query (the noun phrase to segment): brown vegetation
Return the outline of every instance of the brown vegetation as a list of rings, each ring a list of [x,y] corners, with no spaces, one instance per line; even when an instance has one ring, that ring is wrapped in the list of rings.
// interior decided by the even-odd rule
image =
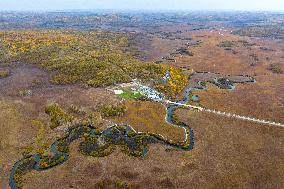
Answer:
[[[175,113],[176,118],[188,124],[193,129],[195,136],[195,145],[193,151],[185,152],[174,150],[165,151],[166,147],[159,145],[151,146],[149,156],[137,159],[116,151],[106,158],[87,158],[78,152],[78,143],[72,143],[70,160],[57,168],[42,172],[33,172],[25,177],[26,188],[35,188],[48,189],[52,187],[63,189],[68,188],[82,188],[91,189],[99,186],[104,187],[109,184],[114,187],[127,185],[131,188],[194,188],[198,189],[213,188],[284,188],[283,178],[284,172],[283,129],[279,128],[226,118],[200,112],[181,109]],[[183,68],[192,68],[196,71],[207,71],[233,75],[248,74],[256,78],[256,83],[240,84],[232,91],[221,90],[212,85],[208,84],[209,90],[194,92],[200,96],[200,105],[209,108],[276,121],[284,122],[283,111],[283,74],[273,74],[270,65],[276,65],[283,68],[283,43],[271,40],[261,40],[238,36],[227,33],[223,36],[218,35],[218,31],[197,30],[183,34],[190,36],[195,40],[201,40],[202,44],[191,49],[194,56],[175,57],[176,61],[168,64]],[[9,172],[14,162],[22,157],[21,152],[31,152],[30,145],[33,149],[38,145],[40,146],[60,134],[45,126],[33,127],[29,120],[33,120],[37,117],[47,120],[41,113],[47,104],[55,101],[68,108],[71,104],[91,110],[98,109],[106,104],[116,104],[119,100],[112,94],[100,88],[94,89],[82,89],[76,86],[59,86],[47,85],[46,77],[43,77],[43,85],[33,88],[32,80],[40,78],[36,74],[39,70],[21,67],[20,69],[11,69],[11,76],[0,81],[0,92],[1,97],[0,106],[1,143],[0,160],[0,184],[4,183],[4,189],[8,187]],[[151,102],[126,101],[127,111],[122,117],[112,119],[112,121],[131,124],[138,131],[162,134],[170,139],[179,140],[183,139],[184,133],[183,129],[173,127],[164,121],[166,111],[163,105]],[[152,44],[150,53],[151,57],[161,57],[180,46],[179,41],[155,38]],[[233,41],[238,44],[233,50],[238,53],[232,53],[216,46],[223,41]],[[14,95],[20,90],[28,90],[33,89],[33,96],[29,97]],[[102,126],[107,126],[111,123],[102,121]],[[118,68],[114,65],[107,73]],[[153,72],[143,69],[149,76]],[[259,58],[256,64],[252,64],[255,58]],[[42,135],[44,128],[47,136]],[[65,77],[69,80],[74,80],[74,78]],[[102,73],[101,78],[108,74]],[[274,51],[268,50],[260,47],[265,47]],[[111,77],[108,82],[113,82]]]
[[[145,101],[134,101],[130,100],[132,101],[126,101],[125,106],[126,104],[127,110],[124,116],[114,119],[116,122],[128,124],[132,126],[135,130],[142,132],[148,132],[162,135],[169,139],[171,139],[177,141],[182,141],[184,140],[184,136],[185,134],[183,129],[175,127],[166,123],[165,118],[166,114],[166,110],[164,106],[161,104],[153,102]]]

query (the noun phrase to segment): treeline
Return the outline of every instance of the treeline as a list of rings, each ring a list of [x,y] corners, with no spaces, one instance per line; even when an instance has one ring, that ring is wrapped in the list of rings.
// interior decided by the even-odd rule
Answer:
[[[284,25],[282,24],[276,23],[278,24],[264,25],[254,26],[242,28],[232,33],[234,34],[241,35],[241,36],[258,37],[263,37],[280,39],[284,39]]]

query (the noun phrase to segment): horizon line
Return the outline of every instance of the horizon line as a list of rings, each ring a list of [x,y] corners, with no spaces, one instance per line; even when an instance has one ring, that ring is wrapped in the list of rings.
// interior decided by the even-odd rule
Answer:
[[[3,9],[0,9],[0,12],[13,12],[32,13],[50,13],[55,12],[53,13],[60,12],[92,12],[99,11],[104,12],[102,11],[108,12],[106,11],[123,12],[178,12],[178,11],[183,13],[186,12],[256,12],[261,13],[259,12],[268,13],[284,13],[284,9],[282,10],[275,10],[271,9],[271,10],[243,9],[133,9],[127,9],[117,8],[119,9],[112,8],[106,9],[108,8],[102,8],[98,9],[33,9],[35,10],[29,9],[22,9],[24,10],[16,9],[7,10]]]

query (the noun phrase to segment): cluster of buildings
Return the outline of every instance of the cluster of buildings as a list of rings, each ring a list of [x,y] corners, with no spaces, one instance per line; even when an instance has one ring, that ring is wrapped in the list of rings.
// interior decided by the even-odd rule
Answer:
[[[139,92],[141,94],[154,101],[163,101],[164,99],[163,95],[156,90],[150,87],[143,85],[136,80],[134,80],[134,85],[137,90],[137,92]]]

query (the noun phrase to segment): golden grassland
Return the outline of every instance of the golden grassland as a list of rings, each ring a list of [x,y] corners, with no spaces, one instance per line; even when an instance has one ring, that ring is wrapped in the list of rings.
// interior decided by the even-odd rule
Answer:
[[[31,126],[28,119],[22,112],[18,111],[18,105],[10,100],[5,100],[1,99],[0,102],[0,168],[1,166],[0,177],[1,184],[0,186],[5,188],[6,184],[8,184],[9,173],[12,166],[14,162],[21,157],[21,153],[26,146],[30,145],[34,141],[33,136],[35,136],[37,132],[37,129]]]
[[[284,90],[282,82],[284,78],[283,74],[279,73],[275,73],[269,69],[271,64],[276,64],[283,67],[283,55],[282,51],[283,45],[274,41],[254,39],[227,34],[223,37],[215,33],[205,32],[205,31],[200,34],[196,33],[193,34],[194,38],[203,40],[202,47],[192,49],[197,56],[195,57],[185,57],[177,62],[177,65],[182,65],[186,62],[192,66],[193,69],[199,71],[208,71],[220,73],[225,75],[229,74],[234,75],[251,75],[256,79],[256,83],[238,84],[236,85],[236,89],[232,91],[221,90],[211,84],[207,84],[209,91],[194,91],[194,94],[199,95],[201,100],[200,104],[206,108],[217,109],[238,114],[251,116],[263,119],[282,122],[284,121],[283,98],[283,90]],[[228,41],[231,41],[235,46],[231,48],[238,53],[237,54],[219,47],[218,44]],[[265,51],[263,47],[275,50],[273,51]],[[254,54],[258,61],[253,60],[251,56]],[[251,65],[252,61],[255,64]]]
[[[159,103],[147,101],[138,101],[130,100],[125,102],[125,105],[127,109],[125,115],[114,119],[115,122],[128,124],[132,126],[136,130],[140,132],[148,132],[162,135],[170,139],[177,141],[183,141],[185,136],[184,129],[176,127],[170,125],[165,121],[166,111],[165,107]]]
[[[188,124],[195,130],[195,149],[193,153],[193,157],[199,160],[199,171],[197,172],[192,183],[198,188],[282,188],[284,185],[283,179],[284,169],[284,163],[283,159],[284,151],[282,147],[284,130],[281,128],[266,126],[244,121],[236,120],[218,116],[208,113],[180,109],[177,114],[179,119]],[[197,177],[201,177],[204,182],[201,182]]]
[[[194,40],[203,42],[199,46],[190,48],[190,50],[195,56],[186,56],[176,57],[176,63],[168,63],[169,65],[184,68],[189,68],[195,71],[199,71],[216,72],[228,75],[228,74],[233,75],[245,74],[254,75],[261,75],[266,74],[271,65],[276,65],[282,68],[284,45],[279,42],[266,39],[255,39],[233,35],[227,32],[224,36],[219,35],[217,31],[210,32],[208,30],[189,32],[186,34]],[[234,44],[230,48],[220,47],[220,45],[226,43]],[[153,43],[157,45],[155,48],[159,49],[160,48],[159,44]],[[269,49],[273,49],[273,51],[265,50],[265,48]]]
[[[219,110],[252,117],[279,122],[284,122],[284,118],[283,116],[284,112],[283,107],[283,95],[282,91],[284,90],[283,85],[280,84],[279,81],[284,79],[284,77],[268,78],[270,77],[261,76],[263,77],[257,77],[258,81],[257,83],[243,84],[239,84],[234,91],[227,91],[221,90],[216,87],[212,85],[208,84],[208,91],[194,91],[193,94],[199,95],[201,100],[200,103],[203,107],[213,109]]]

